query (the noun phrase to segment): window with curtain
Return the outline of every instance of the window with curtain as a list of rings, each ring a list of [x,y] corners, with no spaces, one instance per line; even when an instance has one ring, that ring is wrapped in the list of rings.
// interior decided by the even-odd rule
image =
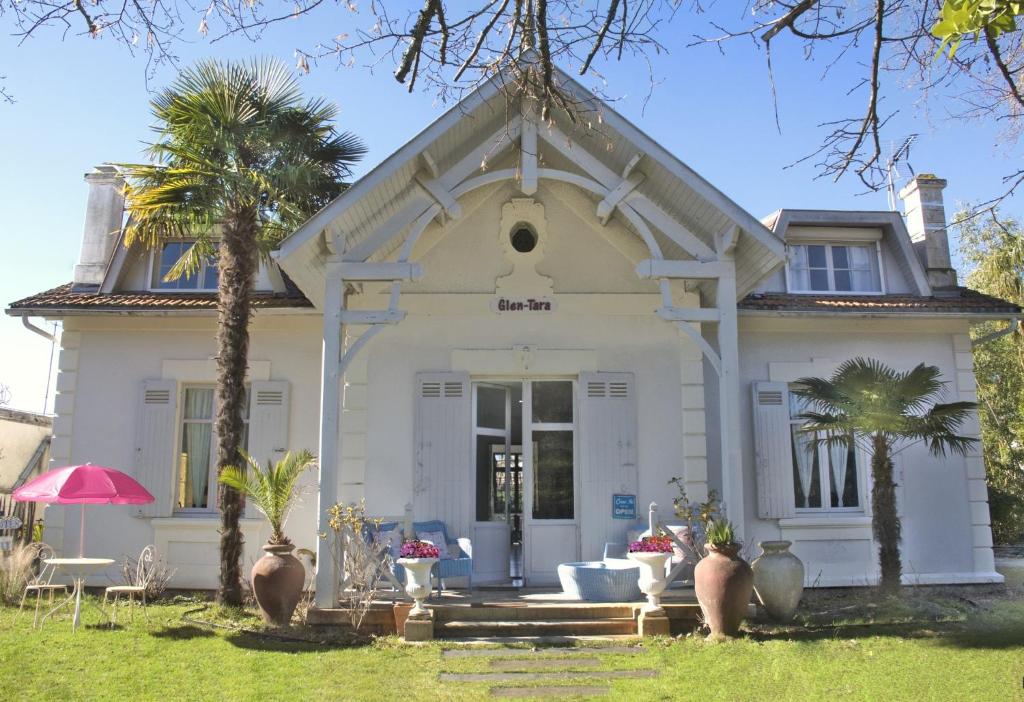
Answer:
[[[214,424],[215,409],[214,388],[210,386],[187,386],[183,389],[181,440],[177,465],[178,475],[176,509],[181,512],[212,511],[217,509],[217,493]],[[246,443],[248,426],[248,400],[247,396],[243,416],[247,427],[242,443]]]
[[[789,246],[789,292],[851,292],[882,293],[878,245],[805,244]]]
[[[797,417],[808,409],[806,402],[794,393],[789,393],[790,428],[793,463],[794,492],[797,511],[861,511],[861,503],[858,473],[858,453],[855,447],[819,444],[815,440],[821,436],[799,430],[805,422]]]
[[[188,275],[183,275],[175,280],[167,281],[163,279],[194,243],[190,241],[169,241],[162,244],[158,252],[154,254],[153,276],[152,287],[156,289],[167,290],[216,290],[218,286],[218,271],[216,257],[205,258],[201,263],[199,272]]]

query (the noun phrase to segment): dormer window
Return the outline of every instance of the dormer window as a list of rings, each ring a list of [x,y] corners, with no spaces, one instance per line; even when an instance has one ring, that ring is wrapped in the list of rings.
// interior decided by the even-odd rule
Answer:
[[[179,260],[189,249],[194,243],[190,241],[163,242],[158,254],[154,252],[153,261],[153,270],[151,286],[154,290],[208,291],[216,290],[218,286],[218,270],[216,258],[206,258],[201,262],[199,272],[189,275],[183,275],[175,280],[168,281],[164,279]]]
[[[789,257],[787,273],[789,291],[797,293],[826,292],[839,293],[882,293],[880,252],[878,244],[801,243],[789,246]]]

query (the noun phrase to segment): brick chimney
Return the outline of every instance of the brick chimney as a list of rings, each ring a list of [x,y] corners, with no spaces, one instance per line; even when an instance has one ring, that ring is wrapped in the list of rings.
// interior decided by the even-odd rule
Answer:
[[[922,174],[914,177],[900,192],[899,197],[904,201],[904,214],[906,225],[918,256],[925,266],[927,278],[933,289],[949,288],[957,285],[956,273],[951,264],[942,190],[947,186],[947,181],[932,174]]]
[[[86,214],[79,261],[74,269],[73,282],[74,289],[88,289],[98,287],[102,282],[107,267],[117,243],[122,225],[124,206],[124,180],[117,168],[111,165],[100,165],[84,177],[89,186]]]

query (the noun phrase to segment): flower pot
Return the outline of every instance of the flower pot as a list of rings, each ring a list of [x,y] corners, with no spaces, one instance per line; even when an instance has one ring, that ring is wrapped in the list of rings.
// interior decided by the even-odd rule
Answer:
[[[290,553],[295,547],[291,544],[267,544],[262,547],[266,554],[255,563],[251,572],[252,590],[262,617],[268,623],[282,627],[288,625],[302,595],[303,586],[305,582],[305,570],[300,561]]]
[[[799,604],[803,589],[805,572],[803,562],[788,550],[791,545],[790,541],[767,541],[759,543],[763,553],[751,563],[754,579],[754,589],[758,599],[765,608],[770,617],[781,622],[787,622],[792,619]]]
[[[710,638],[720,638],[737,635],[753,592],[753,574],[749,565],[738,556],[739,546],[735,544],[730,546],[706,546],[707,554],[695,567],[695,593],[710,631]]]
[[[407,617],[413,619],[429,617],[429,613],[423,606],[423,602],[429,595],[431,591],[431,571],[434,565],[438,562],[438,558],[400,558],[397,562],[405,568],[407,579],[405,588],[410,597],[414,598],[415,604]]]
[[[640,565],[638,583],[640,590],[647,596],[647,602],[642,611],[647,612],[661,612],[660,597],[667,585],[666,568],[666,563],[673,553],[659,552],[631,552],[626,557]]]
[[[395,632],[400,637],[405,637],[405,624],[411,610],[414,605],[404,602],[394,602],[393,609]]]

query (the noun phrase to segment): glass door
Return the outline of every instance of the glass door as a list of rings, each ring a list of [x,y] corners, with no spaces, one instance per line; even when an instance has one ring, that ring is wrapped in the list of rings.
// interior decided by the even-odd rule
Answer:
[[[537,380],[524,383],[523,414],[525,456],[524,525],[525,575],[528,586],[557,583],[557,566],[561,563],[577,561],[579,557],[578,510],[578,478],[576,436],[575,382],[571,380]]]
[[[518,400],[521,396],[521,384],[475,383],[474,390],[475,511],[474,534],[474,578],[479,582],[506,582],[511,578],[510,566],[512,547],[522,508],[522,452],[517,441],[521,443],[521,430],[516,429],[516,421],[519,417]]]

